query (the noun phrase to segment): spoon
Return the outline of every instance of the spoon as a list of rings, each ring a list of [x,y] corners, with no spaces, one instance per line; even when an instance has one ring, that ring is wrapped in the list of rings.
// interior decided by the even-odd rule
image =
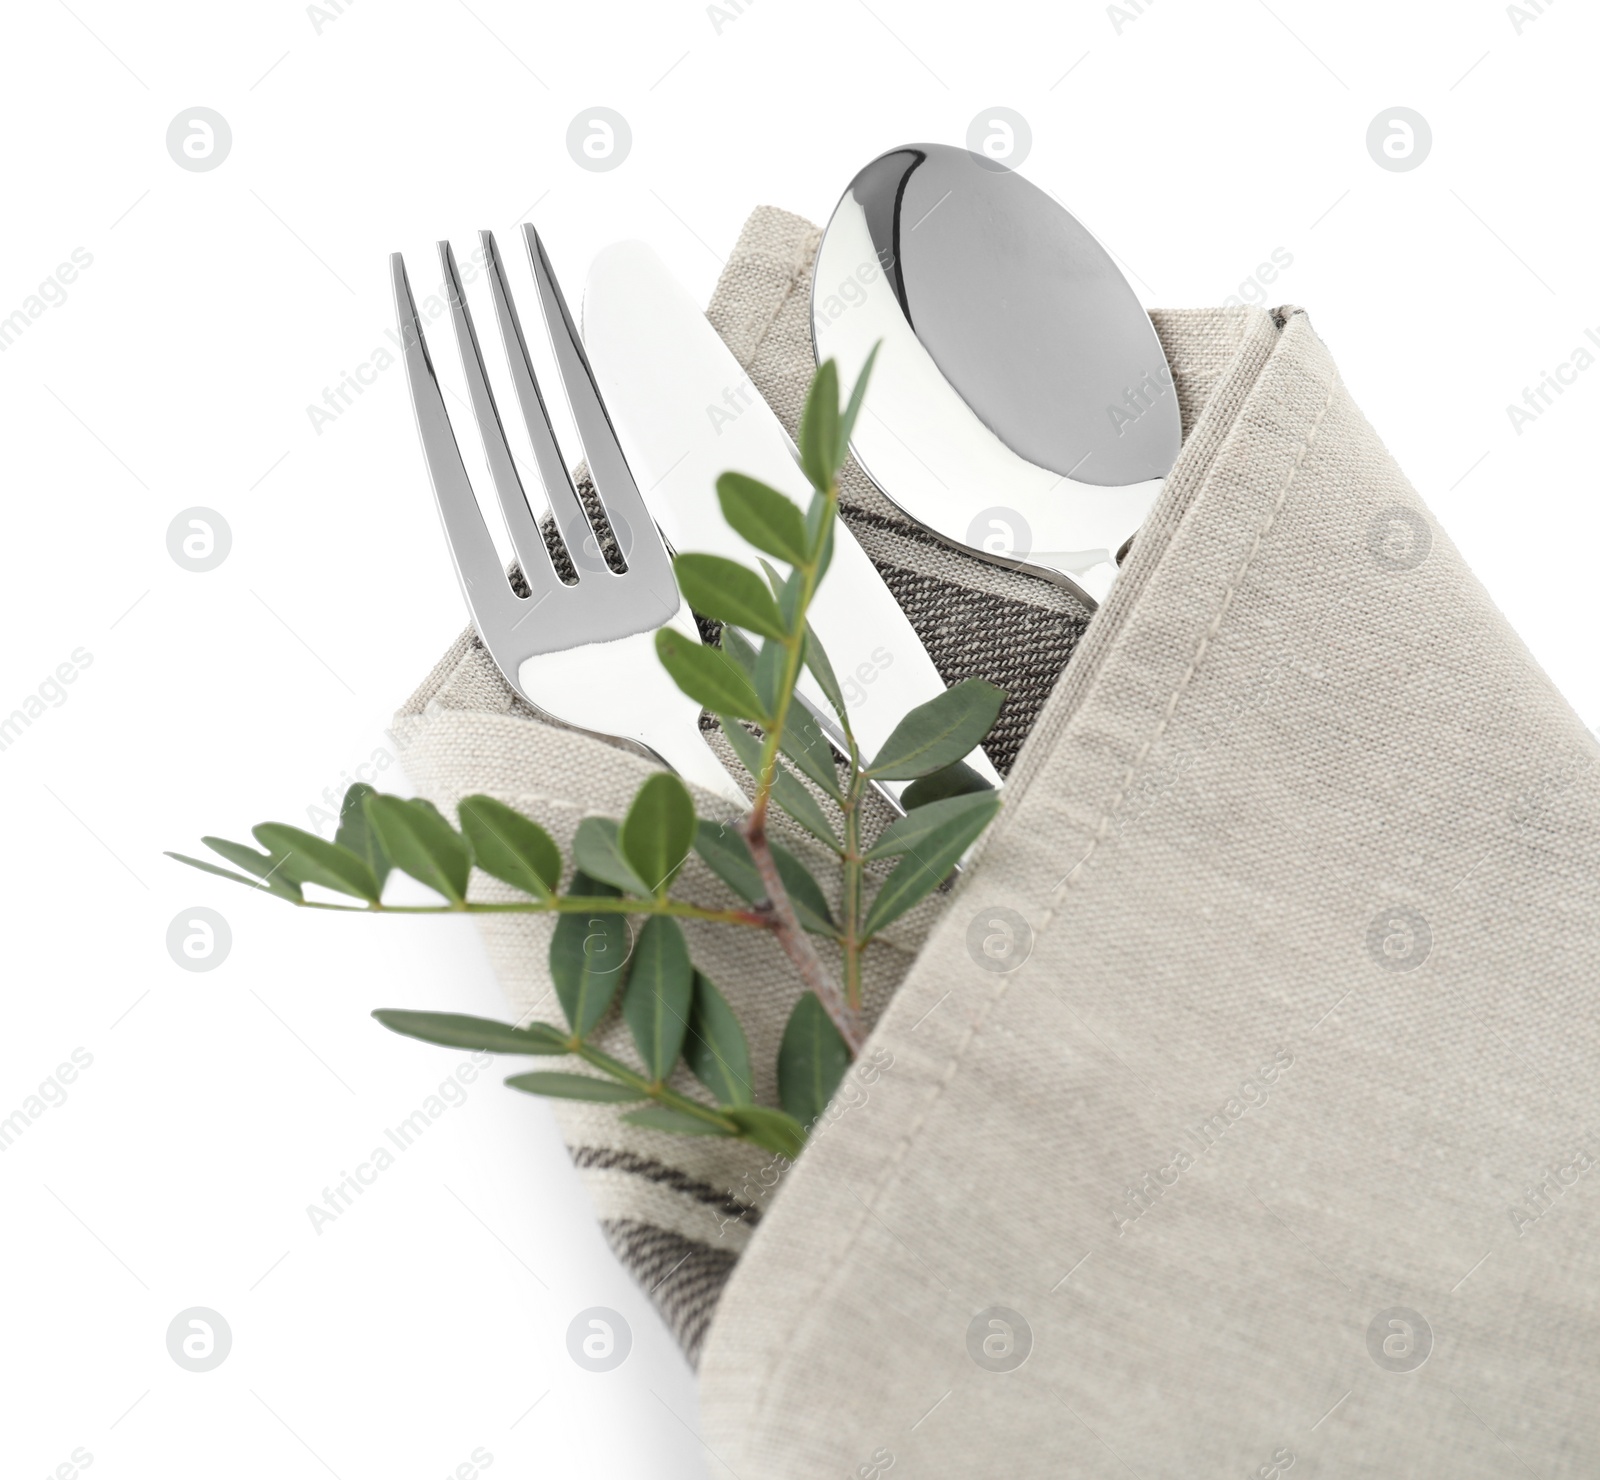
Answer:
[[[1120,556],[1149,511],[1181,445],[1181,422],[1172,376],[1152,323],[1110,255],[1055,198],[993,160],[950,145],[916,144],[889,151],[858,173],[837,205],[816,258],[811,320],[817,360],[836,359],[843,384],[851,384],[874,345],[882,343],[851,445],[858,462],[881,491],[914,522],[972,555],[1056,581],[1095,608],[1110,590]]]

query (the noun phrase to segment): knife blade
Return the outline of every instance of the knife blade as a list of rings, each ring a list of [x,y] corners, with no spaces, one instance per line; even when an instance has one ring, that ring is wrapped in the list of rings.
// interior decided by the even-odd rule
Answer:
[[[603,249],[591,266],[584,294],[582,324],[587,353],[636,481],[665,538],[676,550],[708,552],[752,565],[755,551],[724,521],[715,492],[715,478],[730,469],[760,479],[806,507],[812,494],[786,432],[703,312],[646,243],[628,240]],[[938,696],[946,687],[921,640],[858,541],[842,523],[836,532],[834,558],[810,610],[811,623],[834,665],[863,757],[871,758],[907,711]],[[831,707],[808,673],[799,690],[819,717],[832,717]],[[997,788],[1001,778],[980,750],[967,761]]]

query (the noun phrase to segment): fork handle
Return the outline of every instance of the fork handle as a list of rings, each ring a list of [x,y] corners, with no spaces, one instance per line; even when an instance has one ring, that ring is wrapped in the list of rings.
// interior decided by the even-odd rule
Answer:
[[[701,735],[685,733],[680,744],[675,731],[670,747],[661,748],[666,737],[657,736],[658,745],[647,745],[660,759],[688,783],[719,796],[735,805],[741,815],[750,809],[750,800],[722,764]],[[694,720],[698,729],[699,711],[696,705]]]
[[[690,783],[747,811],[750,800],[711,750],[699,728],[700,706],[678,688],[656,657],[653,630],[606,642],[530,657],[518,669],[518,687],[530,703],[564,722],[602,736],[623,738],[639,745]]]

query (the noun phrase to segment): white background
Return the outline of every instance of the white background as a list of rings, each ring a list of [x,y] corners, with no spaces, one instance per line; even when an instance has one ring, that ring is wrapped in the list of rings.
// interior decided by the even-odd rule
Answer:
[[[434,515],[397,364],[319,434],[306,407],[389,342],[388,251],[405,250],[419,294],[438,280],[432,242],[533,219],[570,289],[605,242],[643,236],[704,300],[748,209],[767,201],[823,221],[853,171],[887,146],[923,139],[960,143],[984,109],[1015,108],[1034,134],[1024,173],[1057,192],[1120,257],[1149,305],[1217,304],[1280,249],[1294,260],[1261,298],[1308,306],[1362,406],[1530,647],[1591,726],[1600,721],[1600,675],[1593,658],[1596,368],[1518,436],[1505,409],[1600,327],[1594,256],[1595,16],[1578,4],[1527,5],[1520,26],[1502,3],[1248,0],[938,6],[895,0],[771,0],[530,7],[503,0],[359,0],[317,21],[302,5],[33,0],[6,8],[0,319],[81,247],[93,263],[0,354],[6,482],[0,716],[83,647],[93,662],[0,759],[6,951],[0,1118],[81,1046],[94,1065],[0,1157],[0,1470],[44,1476],[82,1445],[101,1476],[444,1477],[482,1446],[502,1474],[636,1478],[726,1473],[696,1440],[693,1384],[669,1337],[604,1247],[545,1106],[484,1079],[336,1223],[315,1234],[304,1209],[420,1103],[460,1057],[386,1035],[366,1015],[381,1004],[499,1013],[499,994],[468,921],[349,920],[292,911],[161,858],[269,817],[296,823],[390,742],[384,725],[465,621]],[[565,1354],[566,1323],[593,1304],[625,1313],[635,1352],[612,1374],[584,1373]],[[164,945],[169,921],[196,904],[224,911],[234,944],[219,970],[182,972]],[[199,1304],[227,1317],[235,1347],[211,1374],[180,1370],[164,1346],[171,1317]],[[1400,104],[1428,118],[1434,150],[1414,173],[1380,170],[1364,144],[1371,119]],[[584,172],[566,152],[568,122],[598,104],[629,119],[633,152],[614,172]],[[196,575],[168,557],[168,523],[194,504],[222,512],[234,544],[220,568]],[[213,172],[180,170],[164,144],[169,122],[199,105],[229,120],[233,148]]]

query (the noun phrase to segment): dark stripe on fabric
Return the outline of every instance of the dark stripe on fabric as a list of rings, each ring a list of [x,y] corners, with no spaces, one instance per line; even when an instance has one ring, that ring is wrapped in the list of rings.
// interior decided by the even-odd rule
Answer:
[[[580,1169],[619,1170],[671,1188],[699,1202],[717,1208],[725,1217],[741,1220],[753,1226],[760,1221],[760,1210],[735,1198],[729,1193],[690,1176],[679,1169],[632,1152],[610,1148],[579,1146],[570,1149],[574,1165]]]
[[[983,749],[1002,776],[1006,775],[1087,625],[1087,620],[989,593],[980,592],[891,564],[875,562],[880,574],[922,640],[938,672],[948,685],[970,677],[981,677],[1005,690],[1007,699]]]
[[[696,1368],[704,1339],[724,1287],[738,1258],[731,1250],[716,1249],[647,1223],[631,1220],[602,1220],[601,1228],[619,1260],[649,1296],[682,1348],[691,1366]]]

